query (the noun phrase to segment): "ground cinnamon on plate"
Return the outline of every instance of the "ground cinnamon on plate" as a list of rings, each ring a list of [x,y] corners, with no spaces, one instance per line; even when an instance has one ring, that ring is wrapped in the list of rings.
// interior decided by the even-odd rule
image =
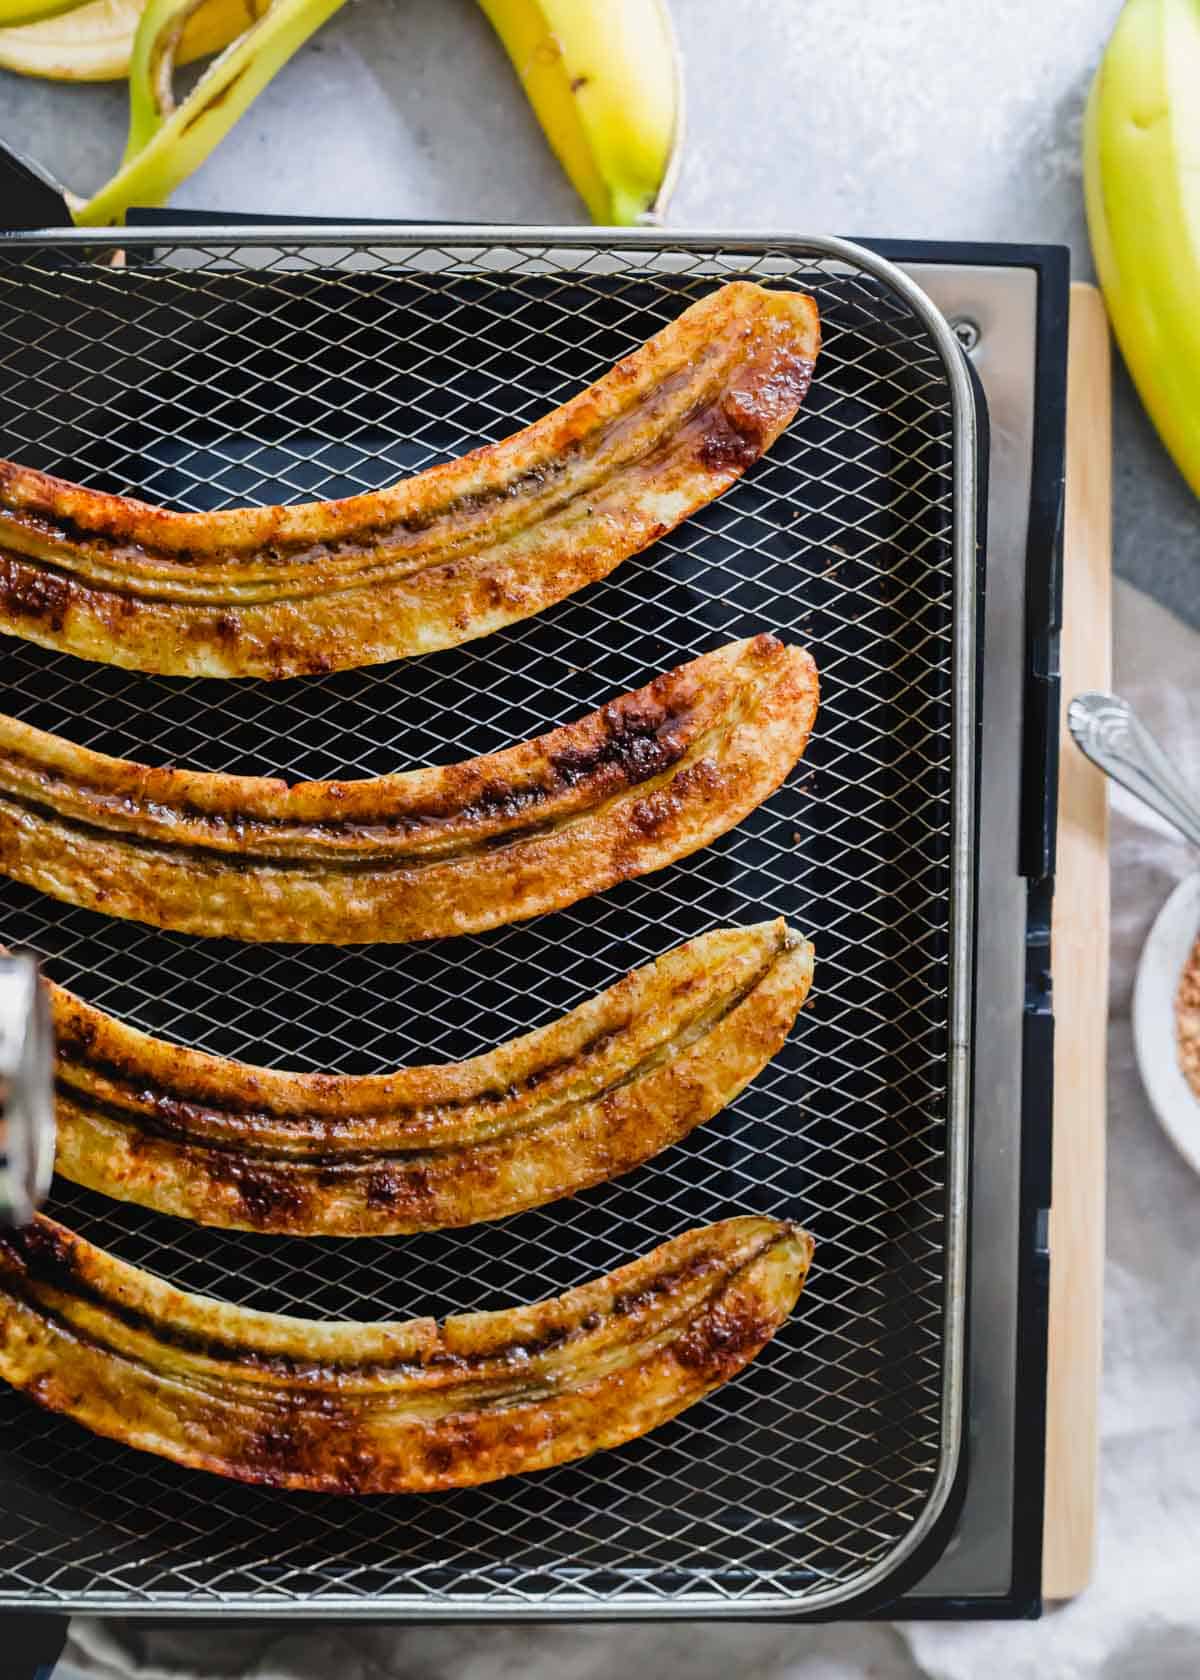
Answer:
[[[1180,1066],[1194,1094],[1200,1099],[1200,937],[1192,948],[1181,974],[1176,994],[1175,1005],[1177,1047]]]

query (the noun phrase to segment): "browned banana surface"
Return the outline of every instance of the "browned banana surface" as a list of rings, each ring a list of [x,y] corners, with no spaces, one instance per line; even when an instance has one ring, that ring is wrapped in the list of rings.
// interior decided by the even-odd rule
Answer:
[[[812,1238],[788,1222],[741,1216],[680,1235],[611,1274],[536,1305],[396,1324],[319,1323],[254,1311],[182,1292],[122,1262],[47,1219],[0,1237],[0,1376],[49,1410],[65,1413],[95,1432],[193,1467],[274,1486],[354,1494],[434,1491],[480,1483],[577,1459],[643,1435],[707,1394],[747,1365],[787,1318],[800,1293],[812,1253]]]
[[[805,748],[817,708],[817,675],[809,654],[763,635],[699,657],[570,725],[487,757],[365,781],[304,784],[144,766],[106,757],[8,718],[0,718],[0,871],[72,904],[182,932],[263,941],[344,943],[408,941],[477,931],[556,909],[687,856],[732,827],[776,789]]]
[[[95,1190],[206,1224],[310,1235],[396,1234],[496,1219],[622,1174],[675,1142],[725,1107],[778,1051],[810,990],[813,948],[779,921],[702,935],[628,976],[558,1021],[469,1061],[360,1077],[278,1072],[167,1044],[113,1020],[55,986],[51,991],[58,1052],[57,1170]]]
[[[531,615],[598,579],[726,490],[767,450],[794,415],[809,385],[820,338],[817,307],[808,296],[734,281],[697,302],[593,385],[522,432],[381,491],[324,503],[197,513],[175,511],[74,485],[13,463],[0,462],[0,631],[96,660],[164,674],[278,678],[365,665],[455,645]]]

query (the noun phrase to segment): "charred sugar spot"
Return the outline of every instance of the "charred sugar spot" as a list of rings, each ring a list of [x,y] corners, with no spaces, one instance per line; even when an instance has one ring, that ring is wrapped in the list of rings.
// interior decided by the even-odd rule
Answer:
[[[685,1285],[698,1276],[713,1269],[715,1263],[712,1253],[702,1250],[678,1267],[651,1276],[646,1282],[631,1290],[619,1292],[613,1296],[611,1311],[618,1316],[626,1316],[650,1305],[659,1298]]]
[[[237,1195],[243,1212],[252,1225],[266,1228],[279,1227],[298,1222],[306,1210],[307,1199],[294,1177],[285,1171],[231,1157],[226,1160],[213,1151],[210,1162],[213,1176],[228,1183]]]
[[[758,459],[761,452],[760,445],[749,436],[731,424],[726,416],[713,416],[702,436],[697,456],[705,468],[714,472],[723,472],[731,469],[736,472],[743,472]]]
[[[8,1252],[31,1278],[63,1288],[75,1288],[79,1280],[79,1240],[71,1233],[49,1221],[39,1220],[32,1224],[0,1236],[0,1249]]]
[[[448,1476],[460,1462],[472,1460],[486,1445],[483,1433],[474,1418],[460,1414],[440,1420],[431,1431],[432,1437],[423,1448],[422,1453],[427,1470],[435,1476]]]
[[[661,707],[640,707],[633,702],[623,705],[617,702],[605,708],[603,715],[604,737],[583,747],[565,747],[551,756],[551,764],[559,783],[568,788],[606,768],[616,768],[631,782],[641,781],[661,772],[682,757],[686,749],[683,731],[670,732],[682,720]]]
[[[366,1205],[371,1209],[395,1211],[402,1205],[412,1208],[428,1204],[434,1193],[429,1169],[418,1165],[407,1165],[403,1169],[384,1167],[371,1172],[367,1179],[365,1194]]]
[[[813,362],[780,349],[760,369],[753,385],[733,389],[704,416],[698,459],[707,470],[743,472],[763,455],[780,423],[801,402],[812,378]]]
[[[94,1017],[73,1012],[65,1018],[56,1017],[56,1049],[60,1059],[89,1056],[96,1042],[99,1030],[99,1023]]]
[[[719,766],[712,758],[705,756],[697,759],[680,771],[670,784],[669,790],[663,790],[657,797],[664,809],[664,816],[676,815],[682,806],[695,795],[703,795],[718,792],[722,787],[725,779]]]
[[[403,1187],[401,1175],[390,1169],[380,1169],[370,1173],[367,1178],[365,1192],[365,1200],[367,1207],[375,1211],[390,1210],[399,1198]]]
[[[710,1380],[721,1380],[743,1367],[770,1338],[776,1327],[775,1321],[760,1309],[740,1305],[732,1307],[718,1305],[713,1307],[701,1320],[675,1342],[674,1351],[677,1362],[685,1368],[700,1373]]]
[[[244,1446],[245,1463],[256,1473],[258,1479],[269,1481],[275,1476],[285,1476],[303,1469],[308,1456],[301,1420],[284,1416],[247,1436]]]
[[[515,819],[531,807],[541,803],[548,797],[549,790],[536,784],[521,786],[503,782],[483,786],[468,803],[455,810],[448,808],[443,812],[428,811],[428,819],[437,821],[438,817],[455,818],[465,823],[485,823],[496,820],[505,821]]]
[[[628,813],[627,824],[631,838],[640,841],[654,840],[679,816],[686,799],[695,784],[695,779],[688,770],[683,770],[666,786],[634,804]],[[636,857],[630,857],[629,867],[636,867]]]
[[[0,599],[7,614],[14,618],[39,621],[56,633],[62,631],[75,588],[69,580],[54,571],[25,566],[6,557],[0,563]]]
[[[217,615],[213,621],[212,629],[215,636],[218,641],[228,646],[236,644],[240,634],[240,624],[237,614],[231,611],[226,611]]]

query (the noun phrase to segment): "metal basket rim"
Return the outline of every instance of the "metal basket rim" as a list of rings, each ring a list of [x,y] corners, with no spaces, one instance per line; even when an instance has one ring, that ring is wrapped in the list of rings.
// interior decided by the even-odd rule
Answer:
[[[977,427],[975,394],[962,350],[948,322],[924,289],[894,262],[859,244],[838,237],[767,231],[440,223],[159,223],[149,228],[0,230],[0,253],[16,249],[232,248],[338,248],[344,251],[422,248],[531,251],[578,248],[608,254],[674,250],[842,261],[885,285],[904,302],[924,327],[941,360],[950,398],[953,496],[951,531],[953,577],[950,867],[947,1040],[945,1295],[939,1464],[924,1505],[900,1541],[861,1576],[797,1598],[769,1591],[737,1597],[695,1591],[672,1601],[644,1591],[605,1603],[561,1594],[536,1602],[431,1601],[414,1593],[380,1593],[368,1599],[336,1593],[273,1595],[261,1591],[212,1594],[87,1592],[63,1597],[0,1589],[0,1608],[72,1614],[203,1617],[230,1607],[251,1618],[333,1613],[357,1621],[389,1618],[426,1621],[672,1620],[753,1615],[757,1618],[819,1615],[878,1594],[890,1577],[925,1545],[943,1515],[958,1477],[964,1420],[968,1181],[975,938],[975,724],[977,708],[977,585],[976,562]]]

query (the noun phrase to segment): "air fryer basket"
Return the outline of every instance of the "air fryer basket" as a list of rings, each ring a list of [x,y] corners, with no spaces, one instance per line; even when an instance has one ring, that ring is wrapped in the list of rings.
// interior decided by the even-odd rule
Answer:
[[[603,582],[507,632],[417,661],[272,685],[148,678],[5,641],[0,708],[92,747],[145,761],[297,777],[368,775],[490,751],[577,715],[684,659],[763,628],[810,646],[821,670],[823,704],[809,752],[781,792],[726,838],[672,868],[523,926],[417,947],[270,947],[174,936],[67,908],[0,881],[0,939],[41,951],[52,976],[123,1020],[208,1050],[281,1066],[356,1071],[471,1055],[553,1017],[692,934],[783,913],[817,942],[815,994],[781,1055],[728,1111],[627,1178],[495,1225],[393,1240],[307,1241],[203,1230],[57,1182],[50,1211],[94,1241],[184,1286],[268,1309],[374,1319],[530,1301],[607,1270],[680,1230],[743,1210],[798,1217],[819,1241],[812,1276],[793,1320],[745,1375],[650,1437],[579,1464],[442,1497],[345,1499],[244,1488],[129,1451],[0,1393],[0,1605],[103,1611],[314,1611],[420,1617],[825,1612],[879,1586],[930,1531],[954,1478],[961,1421],[964,1200],[971,983],[974,652],[974,431],[971,393],[953,337],[924,297],[889,263],[839,242],[486,230],[167,231],[0,241],[0,453],[89,484],[195,509],[331,496],[374,487],[511,431],[562,400],[708,290],[733,275],[812,290],[822,310],[825,347],[799,419],[741,485]]]

